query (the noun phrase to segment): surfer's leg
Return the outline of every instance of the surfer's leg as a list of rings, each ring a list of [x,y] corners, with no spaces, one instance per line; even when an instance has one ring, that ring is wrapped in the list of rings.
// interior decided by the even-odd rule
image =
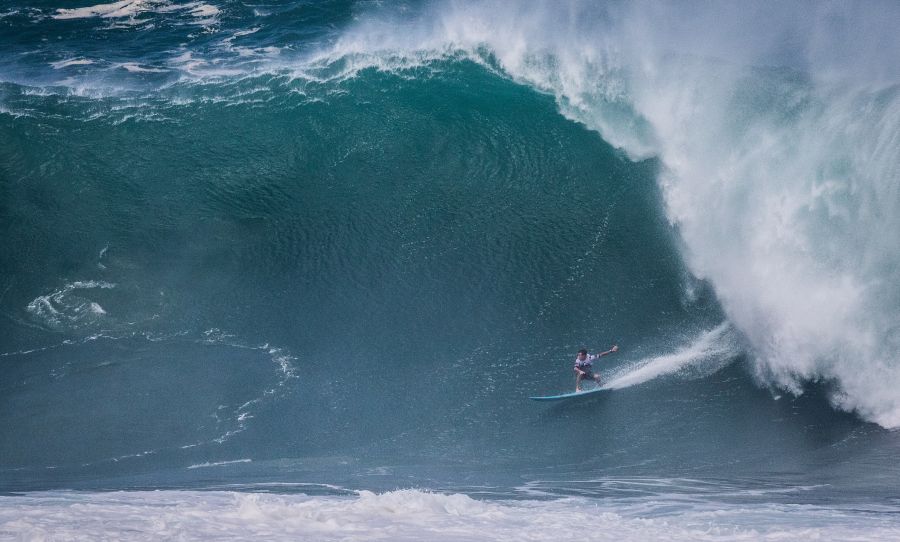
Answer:
[[[583,373],[576,373],[576,379],[575,384],[576,392],[581,391],[581,381],[583,377]]]

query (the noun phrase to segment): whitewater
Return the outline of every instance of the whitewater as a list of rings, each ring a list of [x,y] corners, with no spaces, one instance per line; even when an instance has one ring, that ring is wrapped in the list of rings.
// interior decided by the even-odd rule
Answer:
[[[722,510],[714,506],[685,505],[677,501],[664,504],[669,507],[683,506],[687,512],[676,517],[651,518],[655,504],[599,502],[575,498],[551,501],[485,502],[462,495],[442,495],[406,489],[377,495],[367,491],[354,498],[292,496],[215,492],[106,493],[87,499],[77,494],[32,495],[18,500],[2,511],[0,528],[29,539],[93,540],[124,535],[131,540],[155,540],[172,537],[195,539],[242,540],[259,535],[274,540],[423,540],[477,541],[482,540],[547,540],[561,537],[597,540],[766,540],[827,538],[842,540],[889,540],[899,535],[897,524],[874,515],[860,518],[856,512],[793,506]],[[866,529],[862,537],[856,529]]]
[[[900,81],[896,3],[717,4],[642,2],[288,2],[127,0],[105,3],[10,3],[0,8],[0,415],[0,538],[23,540],[159,539],[460,540],[648,540],[900,539],[896,490],[900,387]],[[604,392],[570,404],[538,405],[527,398],[573,389],[572,359],[579,347],[601,352],[615,343],[620,351],[597,362]]]

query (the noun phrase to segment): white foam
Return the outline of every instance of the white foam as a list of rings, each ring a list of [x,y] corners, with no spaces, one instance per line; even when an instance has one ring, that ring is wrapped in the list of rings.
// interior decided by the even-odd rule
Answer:
[[[234,460],[215,462],[207,462],[200,464],[194,464],[187,467],[187,469],[196,469],[201,468],[220,467],[234,464],[249,463],[253,461],[250,459],[240,459],[238,460]],[[191,446],[182,446],[182,449],[186,448]]]
[[[135,63],[124,63],[120,65],[120,67],[131,73],[164,73],[168,71],[168,70],[160,68],[144,67],[139,64]]]
[[[169,60],[169,64],[174,68],[181,70],[185,75],[202,79],[212,77],[222,77],[243,75],[245,73],[241,69],[233,67],[223,67],[218,65],[213,61],[209,61],[194,57],[193,52],[187,51]]]
[[[200,2],[190,2],[182,4],[174,4],[156,9],[155,12],[160,13],[178,11],[185,12],[194,18],[193,24],[200,25],[206,27],[215,26],[218,22],[218,17],[221,13],[218,7]]]
[[[155,2],[143,0],[122,0],[122,1],[79,8],[66,9],[62,8],[58,9],[53,18],[58,19],[72,19],[94,17],[132,17],[145,10],[150,6],[161,2]]]
[[[278,391],[284,388],[288,382],[297,377],[293,363],[297,359],[283,349],[270,346],[267,342],[260,345],[248,345],[238,340],[236,336],[228,333],[218,328],[211,328],[203,332],[203,343],[214,345],[225,345],[236,348],[259,351],[268,354],[271,361],[278,366],[277,380],[274,386],[263,388],[256,397],[245,402],[232,411],[235,425],[211,441],[220,444],[245,431],[250,421],[255,417],[251,409],[256,407],[264,402],[277,397]],[[225,409],[225,405],[220,405],[219,410]]]
[[[802,540],[896,540],[900,535],[900,523],[895,514],[876,514],[798,505],[751,504],[739,506],[662,498],[652,503],[585,499],[494,501],[480,501],[461,494],[437,494],[410,489],[379,494],[363,491],[355,496],[320,496],[178,491],[88,493],[37,493],[16,497],[0,497],[0,533],[22,540],[54,539],[77,540],[121,539],[136,540],[185,539],[245,540],[249,539],[339,541],[355,540],[428,541],[597,540],[626,541],[666,540],[679,541]]]
[[[0,104],[0,114],[4,114],[9,115],[15,118],[29,117],[33,115],[23,111],[15,111],[11,110],[4,106],[5,105]]]
[[[73,329],[94,323],[100,317],[106,316],[106,312],[101,305],[84,297],[84,290],[116,288],[116,284],[103,281],[92,281],[75,281],[67,284],[62,288],[49,294],[39,296],[32,300],[26,307],[26,311],[40,323],[55,329]]]
[[[238,37],[240,37],[253,34],[259,31],[262,27],[254,27],[249,29],[240,31],[236,31],[228,40],[232,40]]]
[[[218,8],[214,6],[206,4],[198,4],[191,5],[189,12],[194,16],[200,18],[209,18],[217,16],[220,12]]]
[[[185,12],[195,18],[195,24],[207,26],[217,23],[220,10],[215,6],[198,2],[193,2],[181,4],[174,4],[167,0],[122,0],[122,1],[79,8],[61,8],[56,10],[55,19],[78,19],[95,17],[121,19],[126,18],[133,19],[143,13],[158,13]]]
[[[69,59],[53,62],[49,65],[55,69],[60,69],[71,66],[88,65],[94,64],[93,60],[81,58],[72,58],[74,59]]]

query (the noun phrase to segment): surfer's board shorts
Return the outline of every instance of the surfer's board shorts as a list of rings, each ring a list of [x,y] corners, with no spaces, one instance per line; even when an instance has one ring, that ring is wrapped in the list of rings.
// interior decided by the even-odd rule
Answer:
[[[590,369],[583,369],[581,370],[585,373],[584,374],[581,379],[590,379],[594,380],[599,378],[599,375],[595,375]]]

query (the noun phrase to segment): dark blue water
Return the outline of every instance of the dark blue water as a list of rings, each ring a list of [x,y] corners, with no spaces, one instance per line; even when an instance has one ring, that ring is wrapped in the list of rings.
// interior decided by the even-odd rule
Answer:
[[[672,487],[621,485],[616,480],[694,480],[677,490],[735,503],[840,503],[893,509],[896,497],[897,377],[896,240],[870,231],[871,223],[896,224],[898,90],[889,70],[849,70],[830,80],[843,62],[796,61],[790,42],[769,56],[763,35],[753,55],[702,51],[686,32],[703,17],[676,22],[644,51],[627,40],[638,7],[536,5],[535,16],[499,4],[158,2],[67,6],[9,4],[0,15],[0,491],[230,488],[335,493],[410,487],[504,498],[533,495],[659,498]],[[526,398],[573,388],[572,358],[582,346],[598,351],[614,344],[621,350],[597,362],[607,391],[592,399],[548,407]],[[854,107],[879,121],[831,130]],[[840,14],[847,33],[870,15],[863,4]],[[538,25],[522,50],[514,44],[528,22]],[[797,35],[815,34],[806,22]]]

